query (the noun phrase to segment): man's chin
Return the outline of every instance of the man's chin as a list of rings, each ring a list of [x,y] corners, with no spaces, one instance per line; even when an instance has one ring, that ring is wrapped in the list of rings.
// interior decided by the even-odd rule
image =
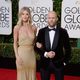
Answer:
[[[50,27],[54,27],[56,25],[50,25]]]

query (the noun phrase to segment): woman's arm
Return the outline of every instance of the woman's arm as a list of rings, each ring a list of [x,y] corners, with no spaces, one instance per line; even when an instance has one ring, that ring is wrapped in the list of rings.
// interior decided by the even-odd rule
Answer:
[[[18,30],[17,26],[14,27],[13,35],[14,43],[13,44],[15,55],[16,59],[18,55],[18,35],[19,37],[18,32],[19,28]]]
[[[19,28],[16,26],[15,25],[13,33],[14,43],[13,43],[15,55],[16,59],[16,63],[20,65],[24,64],[23,63],[23,60],[21,58],[18,53],[18,42],[19,32]]]

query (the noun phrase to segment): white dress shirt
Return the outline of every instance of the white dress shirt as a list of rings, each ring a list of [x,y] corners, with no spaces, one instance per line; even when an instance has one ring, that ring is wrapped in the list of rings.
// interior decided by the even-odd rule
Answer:
[[[53,45],[54,40],[55,32],[56,31],[53,30],[49,31],[49,33],[50,43],[51,45],[50,45],[52,49],[52,43]],[[47,52],[45,52],[44,55],[44,57],[49,58],[47,56]],[[52,27],[48,27],[50,29],[54,29]],[[56,28],[56,27],[57,26],[53,27]]]

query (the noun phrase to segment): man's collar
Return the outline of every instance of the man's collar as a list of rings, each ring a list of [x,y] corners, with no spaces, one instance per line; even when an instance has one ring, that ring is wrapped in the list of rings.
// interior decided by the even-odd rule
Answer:
[[[56,30],[57,26],[56,25],[53,27],[48,26],[49,29],[54,29],[55,28]]]

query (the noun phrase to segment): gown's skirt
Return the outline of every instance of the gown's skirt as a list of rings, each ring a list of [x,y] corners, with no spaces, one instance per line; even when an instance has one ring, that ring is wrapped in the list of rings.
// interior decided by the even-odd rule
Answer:
[[[18,49],[18,53],[22,60],[23,60],[23,64],[21,65],[20,65],[16,63],[17,67],[17,80],[36,80],[36,62],[35,53],[33,47],[34,46],[29,46],[25,45],[27,46],[19,46]]]

